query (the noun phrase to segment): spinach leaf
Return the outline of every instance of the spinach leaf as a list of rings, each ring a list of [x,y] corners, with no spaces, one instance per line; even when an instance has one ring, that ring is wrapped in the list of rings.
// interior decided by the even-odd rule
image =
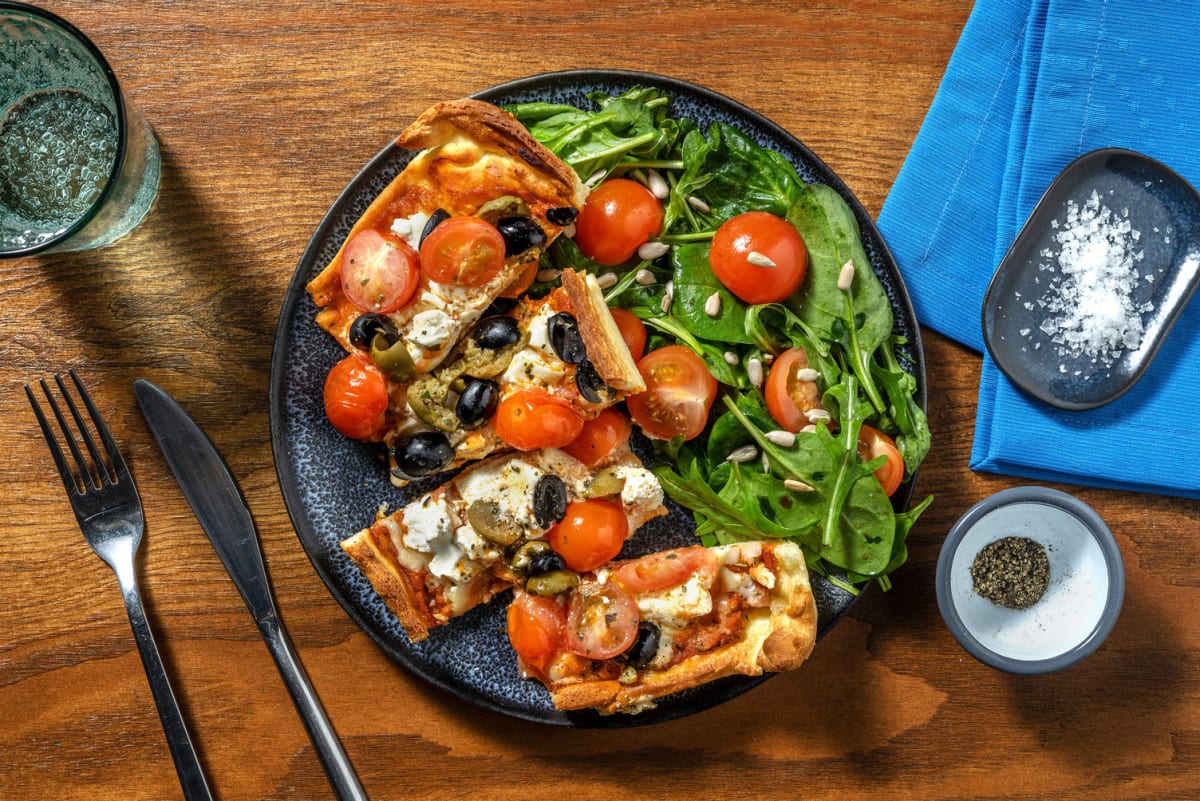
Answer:
[[[690,243],[672,248],[671,259],[673,270],[674,302],[673,311],[689,330],[698,337],[711,342],[753,344],[747,334],[745,321],[747,306],[723,285],[712,272],[708,259],[709,243]],[[720,299],[719,313],[711,317],[705,310],[706,301],[715,293]]]
[[[718,121],[708,128],[710,147],[704,155],[702,171],[709,179],[697,192],[718,220],[725,220],[747,210],[768,211],[784,217],[804,185],[791,163],[778,152],[763,148],[733,126]]]
[[[843,198],[830,187],[815,184],[806,187],[786,215],[803,236],[809,252],[809,269],[805,284],[787,303],[801,319],[823,338],[833,341],[843,348],[864,391],[878,412],[886,412],[886,405],[874,381],[870,367],[874,353],[891,335],[894,323],[890,302],[885,291],[874,274],[862,244],[857,222]],[[847,263],[852,264],[855,274],[850,290],[845,292],[838,286],[841,269]]]

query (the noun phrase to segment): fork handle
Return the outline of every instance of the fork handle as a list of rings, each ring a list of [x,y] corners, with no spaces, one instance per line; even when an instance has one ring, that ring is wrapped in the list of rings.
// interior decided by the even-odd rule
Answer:
[[[144,610],[136,584],[132,584],[120,576],[126,608],[139,652],[186,801],[212,801],[212,795],[169,681]]]
[[[369,801],[367,796],[316,693],[282,624],[275,614],[256,615],[256,622],[304,724],[336,798],[340,801]]]

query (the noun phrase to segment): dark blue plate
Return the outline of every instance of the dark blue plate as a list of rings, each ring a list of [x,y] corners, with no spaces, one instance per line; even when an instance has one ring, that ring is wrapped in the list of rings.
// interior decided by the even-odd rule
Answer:
[[[731,677],[663,699],[655,709],[633,716],[559,712],[541,685],[521,678],[504,630],[507,595],[435,631],[427,640],[415,646],[337,542],[371,523],[381,502],[394,509],[431,487],[427,481],[400,491],[390,485],[380,449],[344,438],[330,427],[323,412],[322,388],[327,371],[344,355],[337,344],[313,322],[316,309],[304,287],[333,257],[361,213],[411,158],[411,153],[390,145],[379,153],[346,188],[323,218],[302,256],[285,297],[277,327],[270,376],[270,416],[275,463],[285,502],[301,543],[321,578],[344,609],[387,653],[421,678],[481,707],[528,720],[573,727],[622,727],[679,718],[726,701],[765,681],[766,677]],[[588,70],[543,74],[500,85],[475,96],[499,105],[537,100],[591,107],[586,95],[594,90],[617,94],[636,85],[658,87],[673,96],[672,116],[690,118],[705,127],[715,119],[734,124],[761,144],[786,154],[805,181],[831,185],[848,200],[858,219],[868,255],[891,300],[899,333],[906,337],[923,407],[925,402],[924,365],[917,322],[899,272],[871,218],[837,176],[798,140],[764,117],[712,91],[678,80],[637,72]],[[653,521],[637,533],[626,556],[694,543],[692,518],[686,511],[673,506],[671,514]],[[819,634],[826,633],[856,598],[814,575],[813,585],[819,611]],[[895,503],[906,507],[912,494],[910,487],[900,490]]]
[[[1200,282],[1200,196],[1186,180],[1164,165],[1140,153],[1118,148],[1106,148],[1085,153],[1068,164],[1048,187],[997,268],[985,296],[981,315],[985,345],[998,368],[1023,391],[1053,406],[1068,410],[1087,410],[1109,403],[1127,392],[1146,371]],[[1099,359],[1084,352],[1064,353],[1042,327],[1050,315],[1042,306],[1055,284],[1055,272],[1045,270],[1060,249],[1055,237],[1066,216],[1067,203],[1083,207],[1094,192],[1102,205],[1140,234],[1133,249],[1142,256],[1135,266],[1140,277],[1128,297],[1143,330],[1139,346],[1114,353],[1111,359]]]

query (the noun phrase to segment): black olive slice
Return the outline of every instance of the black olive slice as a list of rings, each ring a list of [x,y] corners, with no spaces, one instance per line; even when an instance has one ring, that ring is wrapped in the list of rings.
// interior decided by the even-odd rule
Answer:
[[[456,415],[463,425],[470,427],[480,425],[492,416],[497,406],[499,398],[499,390],[497,385],[493,380],[466,377],[466,386],[461,393],[455,407]]]
[[[509,216],[496,221],[496,226],[505,242],[505,253],[506,257],[512,256],[523,253],[536,246],[543,244],[547,239],[546,234],[536,221],[528,217],[520,216]]]
[[[429,218],[422,230],[419,242],[419,245],[423,243],[426,237],[439,225],[451,216],[445,209],[438,208]]]
[[[533,507],[535,519],[539,526],[547,529],[557,523],[565,517],[568,503],[567,489],[564,483],[559,477],[552,475],[543,475],[538,480],[534,489]]]
[[[472,333],[472,337],[476,345],[486,350],[500,350],[515,344],[520,340],[521,334],[518,324],[514,318],[502,315],[497,315],[484,318],[476,325]]]
[[[641,621],[638,626],[638,633],[634,645],[623,655],[626,663],[636,668],[644,667],[653,659],[658,650],[661,637],[661,631],[657,625],[648,621]]]
[[[534,554],[525,570],[526,575],[530,577],[559,570],[565,570],[567,566],[563,557],[553,550],[544,550]]]
[[[546,213],[547,220],[553,224],[563,226],[568,225],[573,222],[579,213],[577,209],[571,206],[563,206],[549,209]]]
[[[394,474],[403,479],[419,479],[444,469],[454,461],[455,452],[444,432],[421,431],[398,438],[393,447],[393,457],[396,463]]]
[[[396,342],[399,338],[398,330],[389,318],[379,313],[369,312],[361,315],[354,320],[350,327],[348,337],[352,346],[360,349],[367,350],[376,334],[383,334],[388,345]]]
[[[586,358],[586,351],[576,318],[567,312],[561,312],[552,316],[548,322],[548,339],[554,350],[562,361],[569,364],[578,364]]]
[[[586,358],[577,365],[575,377],[576,384],[581,396],[590,403],[601,403],[606,401],[611,392],[605,381],[599,374],[590,360]]]

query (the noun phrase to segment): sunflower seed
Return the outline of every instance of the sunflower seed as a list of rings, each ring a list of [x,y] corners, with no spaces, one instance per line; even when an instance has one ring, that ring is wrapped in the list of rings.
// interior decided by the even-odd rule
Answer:
[[[812,492],[815,488],[805,482],[794,479],[785,479],[783,483],[786,489],[797,492]]]
[[[669,314],[673,299],[673,280],[668,280],[666,284],[660,307],[662,312],[665,314]]]
[[[619,281],[618,276],[613,272],[607,272],[597,277],[596,281],[598,286],[602,289],[607,289],[612,287]]]
[[[730,351],[726,351],[723,355],[726,362],[732,366],[738,364],[739,358],[737,354]]]
[[[564,227],[562,232],[565,237],[569,238],[574,238],[576,234],[576,228],[574,223],[571,223]]]
[[[601,169],[592,174],[584,183],[590,189],[603,180],[607,173],[606,170]]]
[[[688,196],[686,199],[689,205],[690,205],[695,209],[703,213],[708,213],[712,210],[707,203],[697,196]]]
[[[814,433],[817,431],[817,427],[812,424],[803,427],[799,433]]]
[[[770,474],[770,461],[767,453],[763,451],[761,458],[762,467],[765,474]]]
[[[747,261],[754,266],[765,268],[774,268],[778,265],[767,256],[757,251],[751,251],[747,256]]]
[[[544,269],[537,272],[535,278],[539,283],[544,282],[554,281],[561,275],[561,271],[556,269]]]
[[[784,447],[789,447],[794,445],[796,437],[794,433],[786,430],[774,430],[766,433],[765,437],[774,444]]]
[[[753,445],[746,445],[738,448],[733,451],[726,457],[726,461],[738,463],[744,463],[752,460],[758,457],[759,453],[757,448]]]
[[[810,382],[818,380],[821,376],[820,372],[812,368],[801,368],[795,372],[795,379],[799,381]]]
[[[647,185],[652,194],[659,199],[664,199],[668,197],[670,193],[669,186],[658,171],[654,169],[649,169],[647,176]]]
[[[831,419],[831,416],[829,412],[823,409],[817,409],[807,410],[806,415],[810,421],[827,421]]]
[[[747,361],[746,366],[747,374],[751,384],[757,388],[761,387],[764,378],[762,361],[758,358],[754,357]]]
[[[635,280],[639,285],[646,286],[655,284],[658,281],[652,272],[643,268],[644,269],[639,269],[635,275]]]
[[[640,246],[637,251],[638,257],[645,261],[651,261],[664,255],[669,251],[670,247],[668,244],[656,241],[648,241]]]
[[[721,308],[721,297],[719,292],[714,292],[707,298],[704,306],[704,310],[707,315],[711,317],[716,317],[720,314]]]
[[[853,262],[848,260],[842,267],[838,278],[837,285],[840,290],[845,291],[850,291],[855,273]]]

